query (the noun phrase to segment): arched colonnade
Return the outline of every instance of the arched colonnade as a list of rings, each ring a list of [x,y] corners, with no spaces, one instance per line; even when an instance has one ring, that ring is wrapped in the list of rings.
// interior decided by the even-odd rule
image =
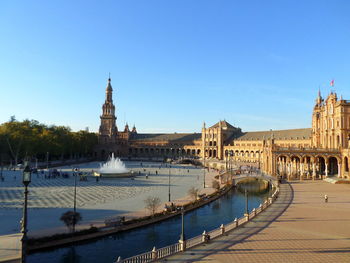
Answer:
[[[342,167],[342,159],[337,155],[327,155],[317,154],[313,155],[285,154],[278,154],[276,158],[276,169],[277,175],[280,175],[288,179],[321,179],[333,176],[336,176],[340,178],[343,178],[348,176],[349,169],[348,158],[344,160],[345,165],[346,166]]]

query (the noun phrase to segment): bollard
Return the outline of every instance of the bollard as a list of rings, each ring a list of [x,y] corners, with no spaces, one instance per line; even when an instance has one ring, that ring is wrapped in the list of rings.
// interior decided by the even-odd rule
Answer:
[[[202,242],[206,242],[207,240],[207,234],[205,230],[204,231],[202,234]]]
[[[157,258],[157,252],[155,247],[153,247],[152,252],[152,260],[156,260]]]
[[[235,223],[235,227],[238,227],[238,219],[236,217],[234,221]]]
[[[179,242],[180,246],[180,251],[184,252],[186,249],[186,240],[181,240],[180,238]]]
[[[221,233],[222,234],[226,233],[225,232],[225,228],[223,224],[222,223],[220,227]]]

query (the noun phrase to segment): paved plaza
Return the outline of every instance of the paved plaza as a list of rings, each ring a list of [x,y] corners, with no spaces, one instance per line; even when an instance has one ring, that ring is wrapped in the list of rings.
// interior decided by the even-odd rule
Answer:
[[[243,227],[231,232],[219,239],[211,240],[209,244],[195,248],[166,259],[167,262],[281,262],[350,262],[350,185],[340,184],[333,184],[322,181],[296,181],[294,182],[281,184],[281,194],[274,204],[265,211]],[[9,235],[7,240],[1,239],[0,253],[10,255],[18,245],[14,241],[16,237]],[[187,172],[188,168],[181,168],[175,167],[173,171],[174,175],[173,183],[185,177],[179,171]],[[167,177],[159,179],[163,176],[152,178],[148,182],[158,182],[160,189],[167,186]],[[193,182],[197,181],[197,175],[201,176],[203,170],[197,170],[189,171],[192,176]],[[110,197],[112,201],[101,202],[100,205],[114,203],[113,200],[123,200],[121,195],[120,199],[114,196]],[[136,178],[133,182],[134,185],[143,182],[145,178],[140,179],[139,183]],[[97,182],[90,180],[87,187],[91,187]],[[84,201],[85,207],[94,207],[94,205]],[[106,182],[95,187],[109,187]],[[10,211],[15,208],[2,208],[1,211]],[[328,202],[323,201],[326,193],[329,198]],[[203,177],[198,177],[201,185]],[[185,191],[178,194],[181,198],[181,194],[186,195]],[[179,174],[176,178],[176,168]],[[119,183],[126,184],[128,180]],[[166,202],[167,190],[164,197]],[[149,167],[149,169],[156,169],[156,167]],[[135,191],[133,195],[141,192]],[[91,169],[90,166],[84,169]],[[64,179],[57,179],[58,182]],[[5,244],[9,244],[6,249]]]
[[[188,251],[166,259],[167,262],[252,262],[350,262],[350,185],[336,185],[321,181],[304,181],[281,185],[281,194],[275,203],[264,212],[243,227],[221,238],[213,240],[207,245],[197,247]],[[326,193],[329,198],[328,204],[323,200]]]
[[[95,178],[89,176],[86,181],[77,180],[77,209],[82,213],[84,222],[98,223],[107,216],[139,212],[143,210],[145,205],[143,200],[150,196],[158,196],[164,204],[168,200],[168,184],[170,171],[170,184],[171,200],[174,201],[187,196],[188,189],[193,186],[203,191],[203,169],[198,169],[192,166],[172,165],[171,169],[159,163],[143,163],[141,168],[140,162],[127,162],[128,167],[138,176],[134,178],[102,179],[97,182]],[[29,187],[29,230],[33,231],[63,225],[58,219],[60,214],[55,213],[57,217],[54,222],[38,222],[45,212],[49,211],[48,216],[54,211],[65,211],[73,207],[74,178],[72,174],[72,167],[62,167],[57,170],[69,173],[69,178],[60,177],[48,179],[41,175],[32,174],[32,181]],[[0,234],[11,234],[19,231],[19,220],[8,228],[5,221],[13,221],[15,215],[21,216],[23,204],[23,188],[20,171],[5,171],[5,181],[0,183],[0,211],[2,218],[9,219],[0,221]],[[79,165],[80,172],[90,172],[98,167],[98,162]],[[215,173],[206,171],[206,184],[209,190]],[[99,212],[96,216],[95,210]]]
[[[206,172],[206,186],[203,190],[204,173],[202,169],[187,165],[171,165],[171,169],[163,164],[155,162],[143,162],[141,167],[141,162],[126,162],[127,166],[138,176],[134,178],[102,179],[97,182],[95,178],[89,176],[86,181],[77,180],[77,211],[81,213],[83,219],[76,229],[88,228],[92,224],[96,226],[104,225],[104,219],[113,216],[123,216],[127,218],[143,216],[149,214],[145,207],[144,200],[149,196],[156,196],[160,198],[162,203],[168,202],[169,176],[170,171],[170,181],[171,201],[178,203],[189,201],[188,190],[193,186],[207,193],[212,192],[211,183],[217,172],[213,171]],[[58,177],[49,179],[42,175],[32,175],[32,181],[29,187],[29,218],[28,222],[29,236],[40,236],[63,232],[67,232],[67,229],[59,219],[63,212],[73,209],[74,178],[72,174],[72,167],[58,167],[58,171],[69,173],[69,178]],[[10,256],[17,253],[16,249],[19,245],[19,236],[15,234],[20,231],[20,220],[22,216],[23,200],[23,185],[20,171],[4,171],[5,182],[0,182],[0,258],[5,255]],[[77,165],[81,172],[90,172],[100,166],[98,162]],[[161,205],[160,210],[165,206]]]

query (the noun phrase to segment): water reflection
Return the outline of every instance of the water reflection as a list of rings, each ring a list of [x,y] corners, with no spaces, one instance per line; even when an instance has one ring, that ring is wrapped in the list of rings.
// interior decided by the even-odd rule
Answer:
[[[63,254],[61,258],[60,262],[65,263],[77,263],[84,262],[80,260],[82,257],[78,255],[74,246],[73,246],[69,248],[68,247],[67,253]]]

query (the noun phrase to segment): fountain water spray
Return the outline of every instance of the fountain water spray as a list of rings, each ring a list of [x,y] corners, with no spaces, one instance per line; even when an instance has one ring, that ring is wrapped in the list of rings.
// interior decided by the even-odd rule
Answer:
[[[104,177],[128,177],[132,176],[132,175],[125,165],[118,157],[114,157],[114,153],[113,152],[110,158],[109,158],[107,162],[101,165],[100,164],[100,169],[98,171],[98,175]]]

